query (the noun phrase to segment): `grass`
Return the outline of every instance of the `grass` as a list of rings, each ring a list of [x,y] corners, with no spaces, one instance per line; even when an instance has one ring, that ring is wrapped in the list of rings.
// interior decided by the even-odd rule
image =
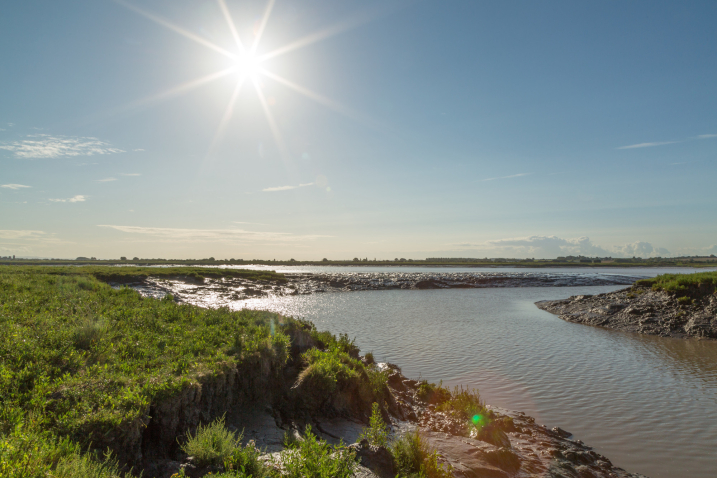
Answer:
[[[341,443],[336,446],[332,446],[317,438],[311,431],[311,427],[307,426],[302,440],[290,442],[288,450],[283,453],[281,467],[284,471],[280,475],[275,471],[277,477],[282,476],[288,478],[347,478],[352,477],[357,464],[354,452],[347,448]]]
[[[209,278],[217,279],[224,278],[240,278],[250,280],[282,282],[288,281],[284,275],[273,271],[265,271],[201,267],[154,267],[124,266],[120,267],[102,266],[0,266],[7,273],[32,274],[44,274],[58,276],[77,276],[87,278],[82,283],[81,287],[93,287],[92,283],[86,281],[91,277],[105,281],[123,282],[151,277],[158,278],[187,278],[199,281]]]
[[[111,461],[80,453],[112,436],[121,437],[143,426],[148,418],[149,406],[232,367],[266,363],[275,369],[282,368],[288,357],[290,340],[283,330],[294,325],[291,319],[267,312],[216,310],[176,304],[170,299],[143,298],[132,289],[114,289],[96,278],[106,277],[104,272],[88,268],[34,267],[0,267],[0,464],[1,476],[13,476],[9,470],[25,470],[21,476],[47,476],[48,471],[60,469],[68,476],[85,466],[105,467],[96,476],[117,476]]]
[[[201,466],[212,465],[216,467],[221,466],[229,473],[225,476],[253,476],[259,478],[267,472],[265,465],[258,459],[261,453],[251,442],[242,448],[241,443],[243,434],[236,435],[225,428],[224,418],[222,417],[206,425],[200,425],[194,434],[188,433],[186,442],[181,446],[182,451],[195,459],[196,463]]]
[[[448,478],[453,476],[451,465],[445,466],[438,463],[438,453],[430,450],[428,445],[417,430],[404,434],[398,439],[391,444],[390,450],[393,456],[399,478]]]
[[[636,286],[650,287],[654,290],[663,290],[674,294],[678,297],[686,297],[691,296],[696,293],[702,294],[707,293],[714,293],[717,289],[717,271],[688,274],[664,274],[653,278],[643,279],[636,282]]]

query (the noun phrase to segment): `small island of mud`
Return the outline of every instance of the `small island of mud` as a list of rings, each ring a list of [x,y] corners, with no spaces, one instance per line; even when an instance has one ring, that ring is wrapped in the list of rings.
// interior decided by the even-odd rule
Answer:
[[[566,321],[665,337],[709,339],[717,339],[717,294],[710,285],[701,285],[697,284],[680,291],[674,291],[650,287],[649,281],[639,281],[632,287],[613,292],[594,295],[577,295],[564,300],[536,302],[537,307],[557,315]]]

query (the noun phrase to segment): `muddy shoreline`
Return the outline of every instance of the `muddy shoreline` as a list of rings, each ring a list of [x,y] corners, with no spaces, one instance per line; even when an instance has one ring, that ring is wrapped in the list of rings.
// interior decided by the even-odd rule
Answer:
[[[475,273],[398,273],[308,273],[286,274],[287,281],[283,283],[236,278],[230,278],[197,280],[189,277],[157,278],[137,278],[122,282],[109,282],[114,286],[129,286],[148,296],[161,297],[171,293],[177,301],[215,307],[246,299],[325,293],[390,290],[409,290],[537,287],[559,287],[629,285],[641,277],[635,276],[587,274],[531,273],[518,272],[514,273],[487,272]]]
[[[717,339],[717,293],[705,294],[698,294],[693,297],[678,298],[675,294],[664,291],[656,291],[646,287],[634,286],[623,290],[591,296],[587,295],[574,296],[564,300],[535,302],[537,307],[557,315],[562,319],[571,322],[620,330],[630,332],[676,338]]]
[[[593,477],[645,478],[642,474],[631,473],[619,467],[568,432],[557,427],[550,429],[526,414],[488,406],[496,426],[488,437],[471,437],[465,424],[436,409],[429,399],[419,398],[418,382],[402,375],[399,367],[391,364],[378,364],[390,371],[388,384],[390,395],[385,405],[385,419],[390,424],[392,437],[417,428],[430,446],[439,453],[439,462],[452,467],[454,476],[460,478],[527,478],[550,477],[574,478]],[[333,444],[344,443],[356,452],[359,463],[355,476],[365,478],[392,478],[397,475],[387,458],[387,450],[358,441],[360,433],[368,423],[368,415],[360,412],[352,405],[350,396],[335,397],[330,405],[319,408],[309,406],[307,401],[286,391],[275,391],[271,400],[255,401],[227,411],[227,423],[230,430],[244,433],[244,443],[251,441],[263,452],[263,460],[269,463],[281,461],[284,435],[288,434],[298,437],[308,424],[319,437]],[[190,477],[201,477],[221,470],[194,466],[192,458],[174,452],[174,456],[154,457],[143,464],[144,477],[168,478],[182,470]],[[297,400],[304,405],[296,406],[287,400]]]

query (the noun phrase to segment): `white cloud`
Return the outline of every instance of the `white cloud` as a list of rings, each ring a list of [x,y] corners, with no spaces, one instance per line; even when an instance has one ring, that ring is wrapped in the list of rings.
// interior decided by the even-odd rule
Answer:
[[[61,203],[68,202],[72,203],[79,202],[85,202],[88,196],[82,195],[77,195],[73,197],[65,199],[49,199],[50,201],[55,202],[63,202]]]
[[[642,143],[625,146],[619,147],[616,149],[630,149],[650,147],[665,145],[670,144],[678,143],[680,141],[670,141],[666,142],[656,142]]]
[[[329,237],[324,235],[296,235],[289,233],[250,231],[239,229],[191,229],[111,225],[99,225],[98,227],[109,228],[126,233],[147,236],[151,236],[153,242],[161,241],[168,242],[205,242],[209,241],[239,243],[260,242],[265,244],[269,242],[281,243],[306,241]]]
[[[90,137],[77,137],[55,136],[44,134],[39,134],[35,135],[29,135],[23,141],[13,141],[0,143],[0,149],[8,150],[14,153],[16,157],[28,159],[47,158],[54,158],[72,156],[85,156],[111,154],[124,152],[123,150],[111,147],[111,145],[96,138]]]
[[[262,192],[272,192],[290,190],[314,185],[313,181],[312,183],[299,184],[298,186],[289,186],[271,187],[263,189],[262,188]]]
[[[702,135],[698,135],[697,137],[698,139],[702,139],[717,138],[717,134],[704,134]]]
[[[31,188],[31,186],[24,185],[18,184],[6,184],[4,185],[0,185],[0,187],[5,188],[11,189],[15,190],[23,188]]]
[[[134,152],[142,152],[146,150],[143,149],[133,149]]]
[[[520,174],[508,175],[510,176],[496,177],[484,179],[480,180],[482,181],[491,181],[501,179],[507,179],[520,177],[527,176],[532,174],[534,173],[518,173]]]
[[[647,242],[641,241],[613,247],[603,247],[594,243],[586,236],[569,239],[553,236],[531,236],[523,238],[511,238],[494,240],[483,243],[473,243],[469,242],[450,244],[455,248],[463,251],[472,250],[484,255],[504,257],[521,257],[554,258],[560,256],[575,255],[606,257],[646,257],[667,256],[671,255],[669,251],[663,248],[658,248]]]
[[[0,239],[39,239],[47,235],[42,231],[28,230],[0,230]]]
[[[98,180],[95,181],[99,182],[110,182],[115,181],[118,179],[111,177],[110,178],[106,178]]]

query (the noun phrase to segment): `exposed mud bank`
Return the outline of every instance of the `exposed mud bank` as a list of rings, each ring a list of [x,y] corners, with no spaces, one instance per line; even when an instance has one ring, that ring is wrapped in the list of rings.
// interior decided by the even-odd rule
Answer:
[[[180,277],[164,279],[146,278],[121,283],[110,283],[115,286],[127,285],[136,289],[145,295],[160,297],[170,293],[178,300],[205,306],[215,306],[227,305],[234,301],[275,296],[302,295],[317,293],[377,290],[422,290],[427,289],[537,287],[552,287],[629,285],[641,277],[620,275],[540,272],[519,272],[509,273],[491,272],[469,273],[397,273],[362,273],[286,274],[287,283],[279,283],[241,278],[206,279],[202,281]]]
[[[677,298],[675,294],[663,291],[656,291],[643,287],[636,286],[626,289],[592,296],[586,295],[574,296],[564,300],[536,302],[537,307],[557,315],[566,321],[639,333],[679,338],[717,339],[717,294],[710,291],[703,293],[697,290],[683,298]]]

